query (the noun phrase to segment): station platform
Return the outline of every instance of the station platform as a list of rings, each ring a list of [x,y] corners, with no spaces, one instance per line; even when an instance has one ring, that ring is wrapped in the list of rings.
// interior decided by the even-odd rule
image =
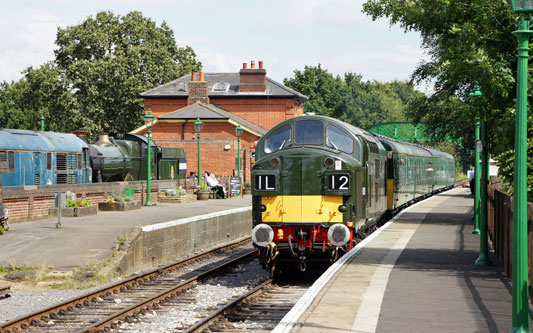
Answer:
[[[479,235],[473,234],[473,198],[467,188],[456,188],[420,202],[405,210],[366,239],[327,270],[283,319],[273,332],[507,332],[512,328],[512,294],[510,282],[497,265],[479,267],[474,264],[479,255]]]
[[[233,209],[242,207],[251,206],[251,195],[241,197],[234,197],[227,199],[213,199],[182,204],[168,203],[161,203],[148,207],[144,206],[140,209],[120,212],[99,211],[97,215],[71,218],[61,217],[62,228],[56,229],[57,217],[44,219],[28,222],[10,223],[10,230],[0,237],[0,265],[30,266],[37,267],[45,265],[51,266],[56,270],[71,270],[77,267],[103,261],[111,255],[114,247],[119,238],[126,237],[133,228],[139,227]]]

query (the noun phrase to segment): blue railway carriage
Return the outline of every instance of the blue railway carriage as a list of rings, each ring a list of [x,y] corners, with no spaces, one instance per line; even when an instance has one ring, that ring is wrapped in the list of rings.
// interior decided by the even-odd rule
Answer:
[[[40,185],[90,183],[92,178],[89,160],[89,147],[84,141],[72,134],[11,129],[0,129],[0,176],[3,186]]]

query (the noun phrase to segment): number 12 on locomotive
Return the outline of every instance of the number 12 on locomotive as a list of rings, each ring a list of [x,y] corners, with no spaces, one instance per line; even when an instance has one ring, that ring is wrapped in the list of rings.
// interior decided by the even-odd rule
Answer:
[[[348,191],[350,188],[350,176],[347,174],[334,173],[336,174],[329,174],[328,177],[328,190],[343,191]]]

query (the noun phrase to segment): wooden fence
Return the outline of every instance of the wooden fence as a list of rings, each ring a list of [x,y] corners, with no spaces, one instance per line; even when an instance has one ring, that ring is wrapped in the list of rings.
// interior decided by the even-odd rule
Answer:
[[[513,222],[513,199],[500,189],[501,184],[497,177],[491,177],[488,188],[488,236],[492,243],[496,257],[498,258],[506,275],[511,279],[512,277],[512,260]],[[533,203],[528,203],[528,261],[529,282],[530,288],[530,302],[532,293],[531,283],[533,280],[532,270],[533,244]]]

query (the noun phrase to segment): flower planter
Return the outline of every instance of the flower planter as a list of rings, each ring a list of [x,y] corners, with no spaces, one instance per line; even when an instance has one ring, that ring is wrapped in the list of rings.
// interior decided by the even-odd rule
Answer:
[[[195,202],[197,199],[197,195],[191,194],[186,194],[188,195],[174,196],[160,196],[158,199],[159,202],[164,203],[186,203]]]
[[[208,200],[209,198],[210,192],[197,192],[197,200]]]
[[[243,191],[243,195],[251,195],[251,188],[244,188]]]
[[[124,211],[137,209],[141,209],[142,206],[140,201],[138,200],[133,200],[135,201],[125,202],[100,202],[98,205],[98,209],[102,211]]]
[[[94,206],[89,206],[91,207],[65,207],[61,208],[61,216],[64,217],[79,217],[86,216],[97,215],[98,211],[98,207]],[[49,215],[57,215],[57,208],[52,208],[50,209],[49,210]]]

